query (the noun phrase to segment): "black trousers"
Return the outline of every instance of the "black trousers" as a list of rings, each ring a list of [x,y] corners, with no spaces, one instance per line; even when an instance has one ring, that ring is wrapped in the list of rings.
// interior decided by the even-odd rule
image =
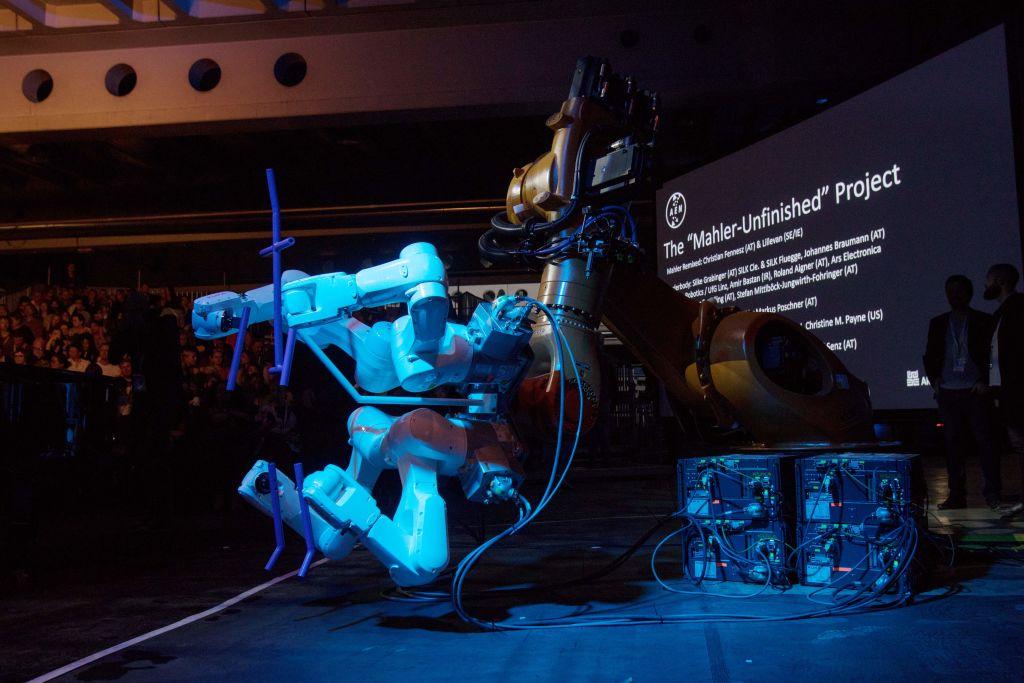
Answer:
[[[993,436],[993,405],[990,397],[978,395],[970,390],[952,390],[940,388],[936,394],[940,416],[944,424],[946,448],[949,497],[956,499],[966,498],[966,459],[973,446],[979,457],[983,475],[983,495],[987,498],[997,498],[1001,493],[999,451],[995,446]]]
[[[1008,392],[1004,389],[998,389],[996,395],[999,409],[998,413],[1001,426],[1005,431],[1007,444],[1010,453],[1017,458],[1021,466],[1022,483],[1021,488],[1022,499],[1024,499],[1024,391],[1020,390]]]

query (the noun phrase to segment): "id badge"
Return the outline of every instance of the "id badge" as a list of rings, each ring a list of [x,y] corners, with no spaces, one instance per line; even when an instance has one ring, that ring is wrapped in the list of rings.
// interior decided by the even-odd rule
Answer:
[[[958,374],[963,374],[966,368],[967,358],[962,356],[955,359],[953,371]]]

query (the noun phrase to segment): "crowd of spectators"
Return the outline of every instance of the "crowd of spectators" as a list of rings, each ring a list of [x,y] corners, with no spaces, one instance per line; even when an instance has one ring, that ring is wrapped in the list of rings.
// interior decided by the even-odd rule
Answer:
[[[233,353],[234,337],[206,342],[195,338],[190,327],[192,300],[177,295],[172,288],[151,288],[144,284],[134,289],[86,287],[75,282],[74,268],[69,268],[64,284],[33,286],[11,306],[0,304],[0,363],[110,378],[116,389],[119,443],[122,448],[139,448],[139,435],[164,431],[172,438],[208,433],[211,421],[232,422],[292,449],[296,448],[296,420],[291,393],[277,391],[277,377],[270,372],[274,360],[273,343],[258,327],[247,336],[236,380],[238,389],[231,395],[224,392]]]
[[[7,305],[0,303],[0,362],[79,372],[91,372],[111,377],[131,376],[131,359],[127,353],[118,356],[111,354],[111,338],[124,326],[127,292],[119,289],[113,296],[105,290],[39,286],[29,295],[22,296],[16,306],[9,310]]]
[[[322,373],[298,369],[311,359],[297,358],[296,369],[304,378],[298,400],[269,372],[275,361],[271,329],[267,325],[254,326],[246,337],[234,392],[225,391],[237,336],[204,342],[195,338],[191,325],[192,300],[169,287],[122,288],[85,286],[70,267],[58,284],[32,286],[21,294],[0,299],[0,473],[0,557],[16,558],[13,563],[0,562],[0,593],[8,576],[31,576],[44,562],[47,530],[90,511],[106,520],[117,519],[120,530],[171,528],[207,511],[223,511],[237,504],[236,486],[256,458],[275,460],[288,472],[291,462],[302,459],[311,470],[338,459],[344,443],[344,398],[320,381]]]

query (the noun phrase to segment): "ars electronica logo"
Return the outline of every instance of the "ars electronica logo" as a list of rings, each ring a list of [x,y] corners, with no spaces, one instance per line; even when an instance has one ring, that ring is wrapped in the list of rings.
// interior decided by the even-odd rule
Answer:
[[[674,192],[669,198],[666,204],[665,211],[665,219],[670,229],[678,229],[683,223],[686,212],[686,201],[684,195],[680,192]]]

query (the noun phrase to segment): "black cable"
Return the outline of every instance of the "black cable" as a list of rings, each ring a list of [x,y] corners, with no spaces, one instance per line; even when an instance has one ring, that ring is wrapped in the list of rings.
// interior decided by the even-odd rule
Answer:
[[[490,223],[492,228],[501,232],[516,234],[521,234],[528,231],[525,223],[516,224],[507,220],[506,215],[506,211],[502,210],[492,216]]]
[[[653,617],[642,615],[593,615],[558,617],[528,621],[485,623],[484,628],[495,630],[514,630],[705,622],[770,621],[790,621],[892,608],[905,604],[912,594],[902,589],[895,599],[886,601],[883,597],[905,577],[915,557],[918,545],[917,527],[912,517],[901,516],[898,526],[882,535],[864,539],[873,545],[894,547],[895,555],[885,562],[890,567],[897,567],[881,582],[866,583],[860,587],[840,585],[823,586],[821,590],[834,588],[834,601],[845,591],[855,591],[852,595],[839,599],[833,604],[823,603],[824,609],[774,616],[728,613],[708,613],[672,614]],[[687,532],[687,538],[692,538],[694,533],[698,533],[708,550],[708,540],[700,523],[681,510],[661,517],[628,548],[605,566],[574,579],[541,585],[507,588],[493,588],[470,593],[477,597],[515,594],[555,589],[592,582],[610,574],[627,561],[668,521],[682,517],[689,525],[672,534]],[[424,600],[439,601],[451,597],[444,593],[419,593],[399,590],[404,599],[386,595],[389,599]],[[785,560],[786,567],[795,554],[810,542],[833,534],[832,530],[804,540]],[[698,586],[706,574],[709,563],[706,556],[701,578],[693,581]],[[768,558],[762,554],[762,562],[772,570]]]
[[[557,219],[546,223],[537,223],[532,219],[518,225],[507,220],[504,211],[494,215],[490,222],[491,228],[483,233],[478,240],[478,250],[491,261],[498,262],[513,260],[520,255],[515,253],[515,247],[501,245],[501,238],[527,238],[533,235],[543,235],[561,228],[573,217],[579,207],[579,202],[582,192],[582,172],[584,152],[593,134],[603,127],[596,127],[586,131],[582,138],[576,156],[576,166],[574,172],[574,188],[569,205]],[[515,246],[521,246],[522,242],[518,240]]]
[[[522,620],[515,623],[496,623],[489,625],[496,630],[516,630],[636,625],[726,622],[748,621],[769,622],[791,621],[860,612],[869,609],[885,609],[904,604],[909,598],[910,594],[902,594],[896,600],[880,603],[878,598],[904,575],[916,548],[916,525],[903,521],[907,529],[908,541],[903,548],[905,552],[904,561],[899,570],[890,575],[874,594],[865,596],[872,588],[871,583],[862,587],[854,594],[837,605],[811,611],[784,615],[765,616],[729,613],[693,613],[673,614],[651,617],[642,615],[598,616],[594,618],[583,616],[542,619],[530,622]]]
[[[558,617],[528,621],[524,620],[506,623],[498,622],[486,624],[485,627],[494,630],[520,630],[611,626],[752,621],[765,622],[782,622],[856,613],[868,610],[886,609],[905,604],[912,595],[908,592],[901,593],[895,600],[881,602],[882,598],[906,573],[917,550],[917,529],[912,519],[902,518],[898,531],[902,537],[898,549],[901,565],[881,583],[864,584],[852,595],[830,606],[806,612],[771,616],[731,613],[693,613],[671,614],[654,617],[643,615],[603,615]],[[674,517],[686,515],[680,510],[659,520],[657,525],[622,556],[631,555],[662,524]],[[593,574],[600,574],[606,567],[585,577],[591,579]],[[840,588],[837,594],[843,590],[854,590],[850,588]],[[536,588],[531,588],[515,590],[532,590]]]
[[[678,511],[662,516],[630,546],[618,556],[602,567],[574,579],[528,586],[508,587],[496,587],[474,591],[464,591],[464,596],[475,598],[490,597],[546,591],[590,583],[600,579],[612,573],[624,564],[656,533],[669,521],[678,517]],[[428,601],[447,601],[450,597],[450,593],[443,591],[420,591],[403,589],[396,587],[381,594],[387,598],[397,593],[413,599]],[[448,569],[444,574],[451,574],[455,569]]]

